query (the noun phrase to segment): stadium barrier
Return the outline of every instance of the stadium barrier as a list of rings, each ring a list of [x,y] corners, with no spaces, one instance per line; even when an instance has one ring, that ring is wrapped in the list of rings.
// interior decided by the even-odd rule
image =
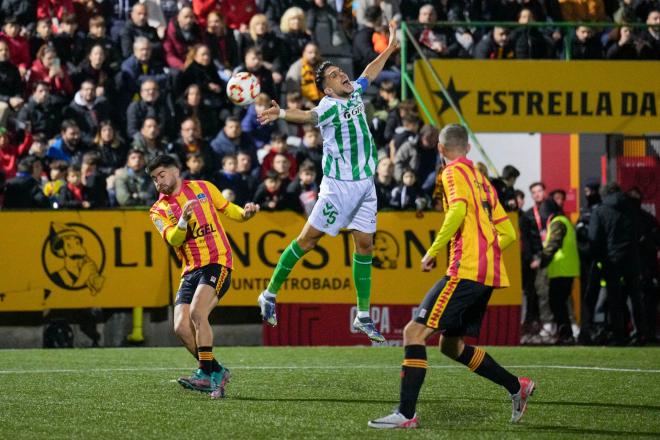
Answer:
[[[0,249],[0,259],[3,263],[0,279],[0,311],[35,311],[60,308],[105,308],[160,307],[171,304],[180,279],[179,263],[158,235],[146,212],[131,210],[99,211],[0,212],[0,228],[3,232],[3,245]],[[286,326],[264,329],[264,343],[271,345],[339,345],[364,344],[364,338],[353,333],[349,323],[354,315],[355,296],[351,272],[353,246],[349,231],[342,231],[338,238],[326,238],[300,262],[278,295],[280,319],[289,321]],[[375,320],[392,343],[400,343],[402,329],[426,292],[446,269],[447,256],[444,252],[438,259],[438,268],[429,274],[420,272],[419,262],[442,222],[442,213],[381,212],[375,241],[372,300]],[[304,218],[291,212],[263,213],[246,223],[225,222],[233,255],[232,288],[222,300],[222,306],[255,306],[258,293],[264,289],[281,252],[296,237],[304,223]],[[515,343],[520,314],[521,294],[519,247],[515,245],[503,252],[512,287],[495,291],[492,298],[490,316],[499,333],[488,332],[502,343]]]

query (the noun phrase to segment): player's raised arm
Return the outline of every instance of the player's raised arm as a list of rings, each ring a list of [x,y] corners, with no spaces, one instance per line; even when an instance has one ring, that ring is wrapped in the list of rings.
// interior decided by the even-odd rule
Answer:
[[[318,117],[316,113],[312,111],[306,111],[295,109],[289,109],[285,110],[280,108],[276,101],[273,100],[270,108],[263,111],[257,117],[261,125],[275,122],[279,119],[283,119],[287,121],[302,124],[308,123],[317,124]]]
[[[386,49],[381,53],[369,64],[365,68],[360,77],[366,78],[371,82],[379,75],[388,59],[399,47],[399,45],[396,39],[396,33],[397,27],[395,21],[390,21],[389,26],[389,43]]]

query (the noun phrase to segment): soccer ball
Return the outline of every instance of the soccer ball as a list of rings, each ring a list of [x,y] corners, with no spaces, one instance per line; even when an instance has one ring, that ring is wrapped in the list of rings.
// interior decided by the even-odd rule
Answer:
[[[245,106],[251,104],[260,93],[260,83],[256,76],[248,72],[238,72],[229,79],[226,91],[227,95],[232,102],[240,106]]]

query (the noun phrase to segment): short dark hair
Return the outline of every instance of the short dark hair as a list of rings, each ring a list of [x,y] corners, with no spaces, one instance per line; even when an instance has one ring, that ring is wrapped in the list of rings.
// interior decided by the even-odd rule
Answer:
[[[96,151],[89,151],[84,154],[82,158],[82,163],[89,165],[93,165],[97,166],[101,164],[101,159],[100,154]]]
[[[604,195],[607,195],[616,193],[621,192],[621,188],[619,184],[616,182],[610,182],[603,188]]]
[[[241,124],[241,119],[235,116],[230,116],[225,119],[225,124],[226,126],[228,122],[234,122],[240,124]]]
[[[267,179],[275,180],[279,180],[280,178],[279,174],[274,170],[271,170],[267,172],[264,178],[264,180],[269,180]]]
[[[383,14],[382,9],[378,6],[370,6],[365,9],[365,20],[370,23],[375,24],[376,24],[378,20]]]
[[[147,166],[147,173],[149,174],[159,167],[172,167],[179,168],[178,162],[173,156],[162,154],[157,156],[150,161]],[[131,150],[130,154],[135,150]]]
[[[540,181],[536,181],[538,182],[532,182],[534,183],[530,184],[529,188],[530,192],[534,187],[539,186],[544,190],[546,189],[546,187],[544,183]]]
[[[329,61],[323,61],[316,71],[315,82],[318,91],[323,91],[324,88],[323,85],[325,77],[325,70],[331,67],[336,66],[335,64]]]
[[[507,165],[503,168],[502,173],[502,178],[506,180],[510,179],[511,178],[515,178],[517,179],[520,175],[520,173],[518,169],[511,165]]]
[[[286,143],[287,139],[287,135],[277,132],[273,132],[270,137],[270,141],[272,142],[277,141]]]
[[[33,171],[34,164],[36,163],[38,159],[36,157],[32,156],[28,156],[23,158],[19,161],[19,162],[17,166],[17,171],[23,173],[32,173]]]
[[[552,198],[557,194],[561,194],[565,200],[567,195],[567,194],[565,190],[561,189],[556,189],[550,192],[550,197]]]
[[[316,168],[314,164],[311,160],[307,159],[305,159],[302,163],[299,168],[299,174],[303,172],[316,172]]]
[[[525,193],[522,191],[518,189],[517,189],[514,191],[515,197],[522,197],[524,200],[525,196]]]
[[[70,128],[79,128],[79,126],[75,120],[71,119],[65,119],[61,124],[61,132],[65,132],[66,131]]]

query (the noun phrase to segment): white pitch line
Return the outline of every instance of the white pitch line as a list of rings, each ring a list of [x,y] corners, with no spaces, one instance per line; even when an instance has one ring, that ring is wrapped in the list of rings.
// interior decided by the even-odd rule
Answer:
[[[115,372],[143,372],[166,371],[185,371],[190,369],[189,365],[188,367],[133,367],[111,368],[79,369],[47,369],[25,370],[0,370],[0,374],[24,374],[28,373],[37,374],[62,373],[92,373]],[[244,366],[238,365],[231,368],[233,370],[336,370],[377,369],[381,370],[398,369],[401,366],[351,365],[334,366],[330,365],[320,366]],[[660,373],[660,369],[615,368],[611,367],[578,366],[562,365],[507,365],[506,368],[533,369],[554,369],[614,372],[645,373]],[[463,369],[466,367],[459,365],[437,365],[439,366],[428,366],[433,369]]]

